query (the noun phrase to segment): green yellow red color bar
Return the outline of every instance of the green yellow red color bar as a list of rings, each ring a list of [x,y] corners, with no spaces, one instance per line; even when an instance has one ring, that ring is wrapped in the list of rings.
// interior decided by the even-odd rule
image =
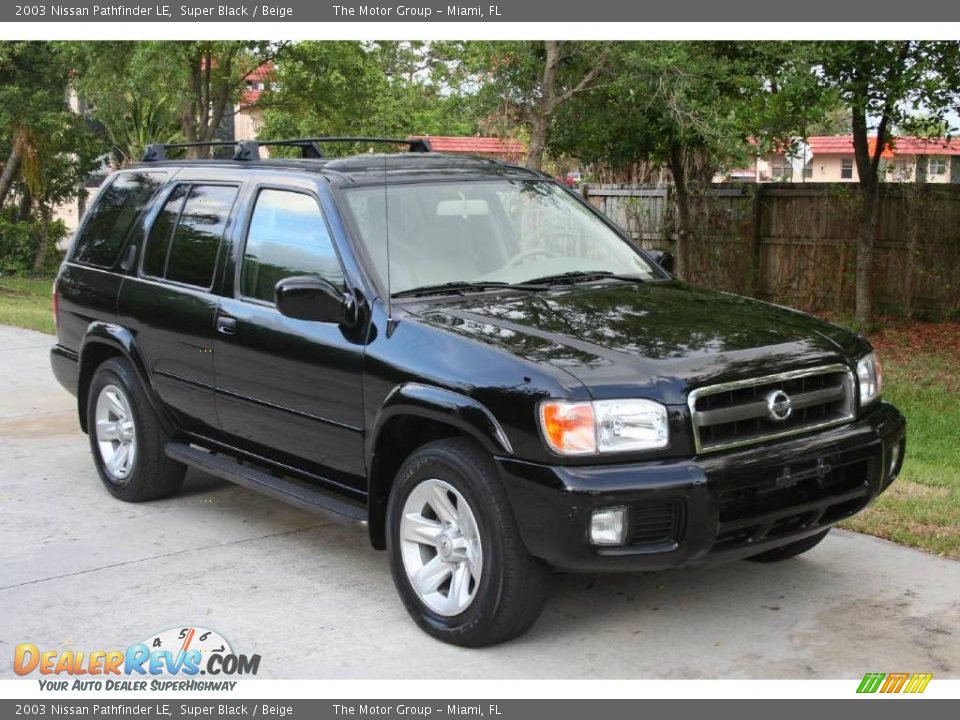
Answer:
[[[933,676],[932,673],[866,673],[858,688],[856,693],[910,693],[914,694],[923,693]]]

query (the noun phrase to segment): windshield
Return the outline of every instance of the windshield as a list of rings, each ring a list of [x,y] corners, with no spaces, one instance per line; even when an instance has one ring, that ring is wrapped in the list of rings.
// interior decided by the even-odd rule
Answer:
[[[443,182],[352,188],[344,191],[362,238],[383,283],[387,278],[386,228],[389,221],[390,263],[390,284],[392,293],[447,283],[519,283],[548,276],[602,272],[646,278],[657,276],[654,270],[629,244],[574,198],[549,181],[495,181]]]

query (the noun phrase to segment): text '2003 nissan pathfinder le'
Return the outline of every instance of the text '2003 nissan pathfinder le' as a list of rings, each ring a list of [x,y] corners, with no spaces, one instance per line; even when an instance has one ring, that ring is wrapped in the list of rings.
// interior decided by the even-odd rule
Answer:
[[[651,570],[742,559],[777,561],[812,549],[835,523],[863,509],[893,481],[904,459],[905,420],[881,395],[880,365],[865,338],[806,314],[678,282],[596,210],[546,176],[497,162],[432,153],[426,140],[404,141],[411,151],[324,159],[321,139],[273,142],[301,149],[303,159],[261,159],[256,143],[242,143],[231,160],[170,161],[167,146],[151,146],[143,163],[112,174],[84,219],[54,287],[59,338],[51,357],[56,376],[78,399],[80,421],[105,488],[119,500],[144,501],[176,492],[189,465],[288,502],[367,523],[372,545],[388,551],[396,587],[411,616],[426,632],[448,642],[474,647],[504,641],[529,629],[542,607],[548,568],[585,572]]]

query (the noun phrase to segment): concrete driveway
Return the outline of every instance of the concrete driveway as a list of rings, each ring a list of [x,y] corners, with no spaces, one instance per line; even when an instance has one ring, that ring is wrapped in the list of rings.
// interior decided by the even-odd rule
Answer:
[[[860,678],[865,671],[921,671],[960,677],[960,564],[868,537],[838,530],[807,556],[773,566],[741,562],[716,569],[621,576],[556,575],[546,611],[531,632],[513,643],[474,652],[445,646],[422,634],[407,617],[392,586],[385,554],[369,549],[364,531],[328,522],[205,475],[191,472],[178,497],[136,506],[115,501],[102,488],[76,420],[75,401],[55,381],[48,367],[49,336],[0,326],[0,677],[12,677],[13,645],[29,641],[44,648],[119,649],[160,630],[192,624],[219,630],[238,652],[261,654],[260,677],[657,678]]]

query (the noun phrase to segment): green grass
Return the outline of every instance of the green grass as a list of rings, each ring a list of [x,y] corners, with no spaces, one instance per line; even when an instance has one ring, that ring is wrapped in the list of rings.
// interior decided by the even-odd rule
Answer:
[[[901,475],[886,493],[866,511],[844,523],[844,527],[947,556],[960,558],[960,388],[960,323],[897,323],[871,336],[884,365],[884,397],[898,407],[908,418],[907,455]],[[13,325],[53,334],[55,329],[51,311],[51,276],[33,277],[0,277],[0,324]]]
[[[52,275],[26,277],[0,276],[0,324],[10,325],[39,331],[50,334],[56,333],[52,312],[51,293],[53,279]]]
[[[957,394],[960,386],[960,323],[939,324],[915,323],[889,328],[871,337],[877,348],[884,368],[884,397],[899,408],[908,419],[907,452],[901,475],[884,495],[869,509],[845,523],[846,527],[946,556],[960,558],[960,405]]]

